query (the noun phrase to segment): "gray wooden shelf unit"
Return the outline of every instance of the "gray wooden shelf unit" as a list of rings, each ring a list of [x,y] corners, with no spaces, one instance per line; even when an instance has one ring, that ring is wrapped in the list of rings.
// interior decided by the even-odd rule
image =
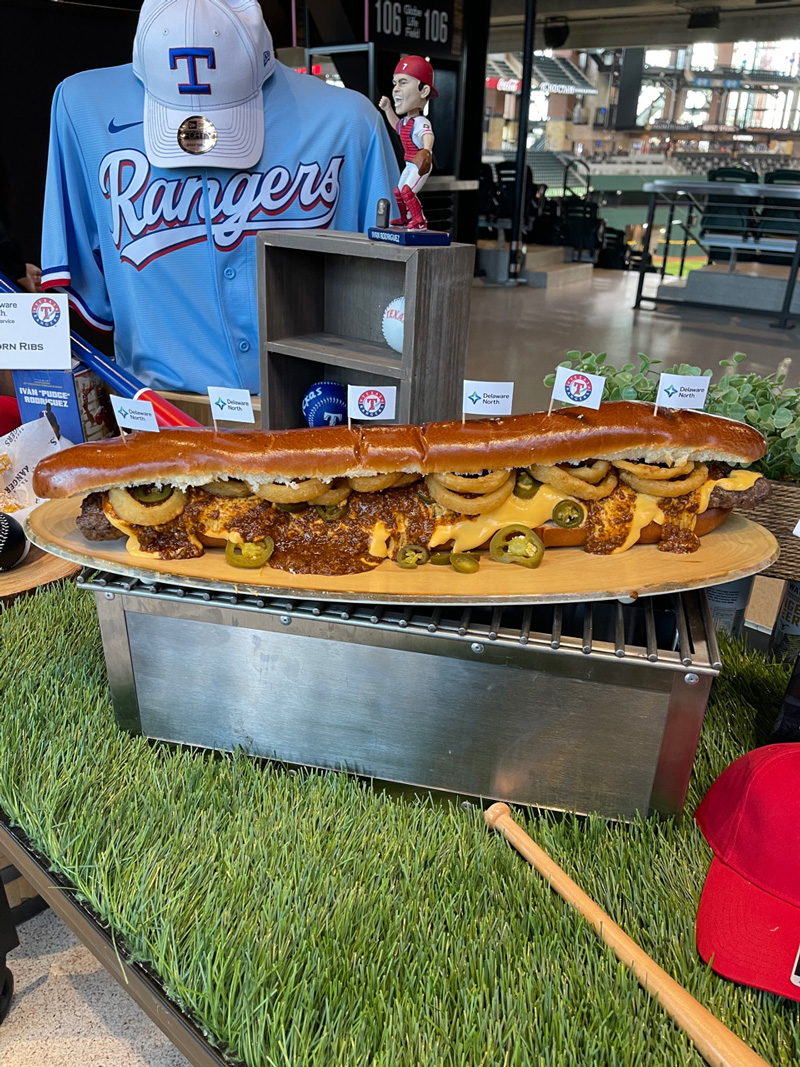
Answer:
[[[307,389],[318,380],[333,380],[361,386],[398,386],[396,421],[413,423],[459,417],[467,347],[474,250],[472,245],[453,244],[448,247],[409,247],[373,242],[366,235],[322,230],[261,232],[257,235],[261,393],[261,427],[275,429],[304,425],[300,404]],[[405,296],[404,350],[400,354],[385,343],[382,332],[383,311],[391,300]]]

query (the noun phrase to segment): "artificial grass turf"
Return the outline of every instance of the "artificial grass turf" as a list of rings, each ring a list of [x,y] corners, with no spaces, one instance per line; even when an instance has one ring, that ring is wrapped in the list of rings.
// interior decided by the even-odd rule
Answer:
[[[499,836],[486,830],[481,811],[454,803],[396,798],[342,775],[289,772],[239,754],[221,757],[154,744],[119,731],[113,720],[92,596],[72,585],[42,591],[0,615],[0,806],[132,952],[157,972],[167,992],[232,1058],[253,1067],[300,1065],[316,1067],[461,1067],[465,1065],[698,1065],[703,1062],[688,1040],[580,919]],[[800,1005],[723,981],[704,966],[694,949],[694,915],[711,853],[689,817],[680,824],[643,819],[629,824],[518,810],[516,816],[532,836],[653,958],[775,1067],[800,1063]],[[788,668],[727,645],[724,674],[715,685],[690,790],[688,814],[728,762],[765,740],[787,683]],[[209,664],[209,683],[224,665]]]

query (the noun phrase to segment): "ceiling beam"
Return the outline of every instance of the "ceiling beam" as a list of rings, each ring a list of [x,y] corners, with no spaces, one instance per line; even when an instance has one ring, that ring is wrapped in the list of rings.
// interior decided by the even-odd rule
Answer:
[[[560,9],[570,22],[570,32],[565,47],[583,49],[621,47],[680,46],[702,41],[730,42],[740,40],[778,40],[797,36],[800,22],[800,5],[786,6],[784,10],[769,9],[769,16],[752,8],[744,12],[722,11],[720,28],[713,30],[687,30],[688,11],[664,15],[632,17],[606,4],[606,15],[598,15],[584,21],[573,17],[565,4]],[[523,22],[506,16],[491,21],[489,40],[489,53],[521,51],[523,37]],[[537,18],[535,49],[545,48],[542,33],[543,19]]]

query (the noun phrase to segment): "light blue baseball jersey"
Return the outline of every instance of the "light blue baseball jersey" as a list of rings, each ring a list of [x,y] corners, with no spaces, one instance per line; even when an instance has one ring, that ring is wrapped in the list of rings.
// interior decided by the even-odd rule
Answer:
[[[92,326],[113,331],[118,363],[153,388],[204,393],[210,384],[259,391],[256,259],[256,231],[299,227],[361,232],[374,222],[378,199],[390,197],[399,173],[382,115],[362,95],[295,72],[279,63],[264,86],[265,146],[259,165],[246,172],[188,164],[186,168],[159,169],[148,164],[143,145],[143,88],[129,65],[83,72],[59,85],[53,103],[42,243],[43,288],[65,287],[75,308]]]

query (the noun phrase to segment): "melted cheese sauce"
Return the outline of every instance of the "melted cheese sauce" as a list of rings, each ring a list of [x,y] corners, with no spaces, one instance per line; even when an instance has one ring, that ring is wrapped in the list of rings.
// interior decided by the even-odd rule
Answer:
[[[369,549],[370,554],[379,558],[384,558],[388,557],[390,532],[386,527],[383,522],[379,521],[375,525],[372,532],[372,537]]]
[[[470,551],[485,543],[499,529],[512,523],[522,523],[534,529],[550,521],[555,505],[570,496],[547,485],[543,485],[531,500],[523,500],[513,495],[493,512],[447,524],[438,525],[429,545],[431,549],[453,540],[453,551],[460,552]],[[635,544],[642,529],[652,522],[663,524],[664,516],[655,497],[639,493],[629,535],[621,546],[614,550],[614,554],[625,551]],[[740,491],[750,488],[761,475],[751,471],[734,471],[728,477],[714,481],[709,480],[699,489],[700,501],[699,514],[707,510],[710,496],[715,486],[731,490]],[[373,546],[372,553],[383,555],[387,552],[377,553]]]
[[[448,524],[438,525],[430,543],[431,548],[444,544],[452,539],[454,543],[453,551],[462,552],[475,548],[489,539],[499,529],[512,523],[521,523],[534,528],[550,520],[554,506],[568,496],[564,493],[543,484],[531,500],[523,500],[513,495],[492,512]]]

